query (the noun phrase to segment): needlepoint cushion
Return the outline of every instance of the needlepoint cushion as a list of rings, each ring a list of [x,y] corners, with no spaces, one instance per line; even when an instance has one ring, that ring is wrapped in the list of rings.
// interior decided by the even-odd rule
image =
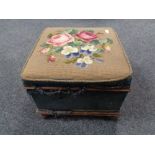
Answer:
[[[72,82],[105,82],[122,80],[128,78],[132,74],[132,70],[127,57],[115,31],[111,27],[95,28],[86,27],[82,28],[57,28],[49,27],[43,31],[32,52],[24,67],[21,75],[23,80],[32,81],[40,81]]]

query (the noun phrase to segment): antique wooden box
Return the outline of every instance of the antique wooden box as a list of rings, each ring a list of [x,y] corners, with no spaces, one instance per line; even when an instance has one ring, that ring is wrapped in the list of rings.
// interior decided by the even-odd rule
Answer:
[[[22,71],[21,75],[25,88],[36,104],[39,113],[44,116],[53,115],[67,115],[90,116],[118,116],[122,103],[130,89],[131,78],[132,74],[132,69],[121,43],[115,31],[111,27],[95,28],[86,27],[82,28],[59,28],[49,27],[44,30],[38,40]]]

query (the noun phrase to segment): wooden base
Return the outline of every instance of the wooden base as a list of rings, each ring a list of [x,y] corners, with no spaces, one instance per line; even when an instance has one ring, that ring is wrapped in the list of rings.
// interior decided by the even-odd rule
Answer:
[[[57,117],[62,116],[88,116],[103,117],[111,117],[118,118],[120,116],[120,112],[118,111],[82,111],[84,110],[78,111],[59,111],[47,110],[37,109],[37,113],[42,114],[40,115],[44,118],[48,118],[49,116],[53,116]]]

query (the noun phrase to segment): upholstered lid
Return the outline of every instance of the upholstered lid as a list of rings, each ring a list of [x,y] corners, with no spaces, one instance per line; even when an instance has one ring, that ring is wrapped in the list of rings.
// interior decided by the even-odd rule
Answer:
[[[35,46],[22,71],[21,76],[23,80],[40,81],[73,82],[99,82],[116,81],[124,79],[128,77],[132,74],[132,70],[123,48],[120,42],[116,33],[113,29],[108,27],[102,28],[92,28],[88,27],[80,28],[57,28],[49,27],[44,30],[41,35]]]

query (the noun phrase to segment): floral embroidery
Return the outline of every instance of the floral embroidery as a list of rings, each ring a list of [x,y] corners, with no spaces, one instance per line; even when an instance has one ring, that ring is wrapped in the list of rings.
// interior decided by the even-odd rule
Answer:
[[[61,54],[65,55],[66,58],[69,58],[79,56],[79,53],[78,48],[70,46],[65,46],[61,52]]]
[[[87,42],[91,42],[91,41],[96,39],[97,38],[96,34],[92,33],[93,32],[81,31],[83,32],[79,32],[76,36],[83,40],[83,41]]]
[[[105,51],[110,52],[111,50],[111,46],[113,42],[110,38],[106,38],[105,39],[104,34],[105,33],[109,34],[109,30],[106,29],[105,32],[103,33],[100,32],[96,33],[93,30],[81,31],[74,29],[70,29],[63,31],[56,34],[49,34],[47,38],[47,41],[41,45],[40,53],[45,54],[48,56],[48,62],[55,62],[57,59],[57,55],[59,54],[64,55],[64,63],[68,64],[72,63],[76,65],[77,67],[84,68],[91,64],[95,63],[96,62],[103,62],[103,55]]]
[[[76,65],[81,67],[85,67],[89,64],[92,64],[93,62],[93,60],[89,57],[91,56],[85,56],[82,58],[78,58],[76,64]]]
[[[54,62],[56,59],[56,57],[52,55],[48,57],[48,62]]]
[[[109,34],[110,33],[108,29],[107,30],[106,28],[105,33]]]
[[[41,51],[41,53],[46,54],[44,53],[48,53],[49,50],[50,52],[50,48],[43,48]]]
[[[74,40],[73,36],[69,35],[71,34],[66,33],[64,34],[60,34],[52,36],[47,42],[47,44],[52,44],[54,46],[63,46],[68,43],[75,41]]]

